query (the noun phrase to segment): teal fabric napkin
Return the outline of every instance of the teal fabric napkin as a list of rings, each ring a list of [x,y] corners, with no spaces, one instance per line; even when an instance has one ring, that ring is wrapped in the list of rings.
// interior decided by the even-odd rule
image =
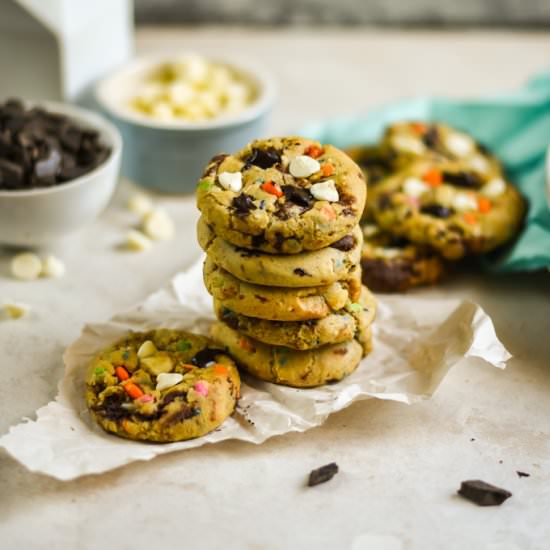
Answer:
[[[312,123],[301,129],[299,134],[341,147],[377,141],[388,124],[401,120],[440,121],[465,131],[490,148],[503,163],[509,177],[520,189],[530,204],[524,229],[515,243],[497,257],[490,257],[486,264],[492,270],[504,272],[537,270],[550,265],[550,212],[546,196],[546,157],[550,142],[550,71],[537,76],[528,82],[526,86],[515,92],[474,100],[454,100],[438,98],[421,98],[401,101],[370,112],[350,117]]]

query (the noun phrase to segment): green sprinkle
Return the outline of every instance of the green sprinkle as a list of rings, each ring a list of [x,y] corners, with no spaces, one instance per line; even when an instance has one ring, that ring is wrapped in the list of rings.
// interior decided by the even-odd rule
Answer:
[[[124,360],[128,360],[129,358],[129,353],[128,351],[124,351],[122,355],[122,356]]]
[[[106,369],[102,367],[98,367],[94,369],[94,374],[98,376],[104,374],[104,373]]]
[[[181,352],[184,352],[189,350],[192,348],[192,344],[188,341],[184,340],[181,340],[177,342],[176,349]]]
[[[211,186],[212,188],[212,183],[210,180],[206,179],[203,179],[199,181],[198,185],[198,189],[206,191],[210,190]]]
[[[351,303],[349,307],[350,310],[355,312],[359,312],[362,310],[362,306],[358,303]]]

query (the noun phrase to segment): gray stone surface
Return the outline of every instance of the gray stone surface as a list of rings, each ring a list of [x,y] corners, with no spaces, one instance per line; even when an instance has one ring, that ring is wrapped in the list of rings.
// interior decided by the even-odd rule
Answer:
[[[244,24],[293,25],[333,24],[342,25],[378,24],[383,25],[503,25],[550,26],[550,2],[546,0],[454,0],[337,0],[230,0],[135,0],[137,21],[163,23],[221,23]]]

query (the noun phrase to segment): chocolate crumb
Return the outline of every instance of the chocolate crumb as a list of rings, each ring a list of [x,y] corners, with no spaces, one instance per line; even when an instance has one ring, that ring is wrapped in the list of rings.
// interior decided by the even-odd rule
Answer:
[[[462,482],[458,494],[467,499],[481,506],[493,506],[500,505],[512,495],[512,493],[506,490],[487,483],[480,480],[468,480]]]
[[[311,274],[310,274],[303,269],[301,268],[295,268],[294,271],[295,274],[301,277],[307,276],[311,276]]]
[[[308,482],[308,486],[311,487],[328,481],[334,477],[339,470],[338,465],[333,462],[316,469],[315,469],[310,472]]]
[[[516,473],[520,478],[525,477],[530,477],[530,474],[526,472],[520,471],[516,471]]]

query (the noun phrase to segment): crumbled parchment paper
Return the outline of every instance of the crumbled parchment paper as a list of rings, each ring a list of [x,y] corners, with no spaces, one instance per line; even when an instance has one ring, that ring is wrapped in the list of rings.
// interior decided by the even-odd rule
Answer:
[[[203,286],[201,261],[187,271],[177,274],[166,287],[148,297],[144,302],[104,323],[85,326],[80,337],[65,351],[64,358],[66,369],[56,400],[37,410],[35,422],[28,420],[14,427],[0,439],[0,446],[27,468],[63,480],[70,480],[85,475],[105,472],[137,460],[149,460],[158,455],[230,439],[261,443],[270,437],[292,431],[303,431],[322,424],[329,414],[341,410],[357,400],[372,398],[394,400],[410,404],[430,397],[451,367],[464,358],[478,358],[496,367],[503,368],[510,355],[496,337],[492,321],[479,306],[469,301],[422,299],[409,296],[378,297],[378,310],[374,327],[374,349],[354,373],[339,383],[318,388],[301,390],[265,383],[244,375],[241,397],[236,413],[214,432],[195,440],[166,444],[152,444],[129,441],[105,433],[93,422],[86,408],[84,378],[87,365],[96,352],[130,331],[150,330],[157,327],[176,328],[205,333],[214,317],[210,298]]]

